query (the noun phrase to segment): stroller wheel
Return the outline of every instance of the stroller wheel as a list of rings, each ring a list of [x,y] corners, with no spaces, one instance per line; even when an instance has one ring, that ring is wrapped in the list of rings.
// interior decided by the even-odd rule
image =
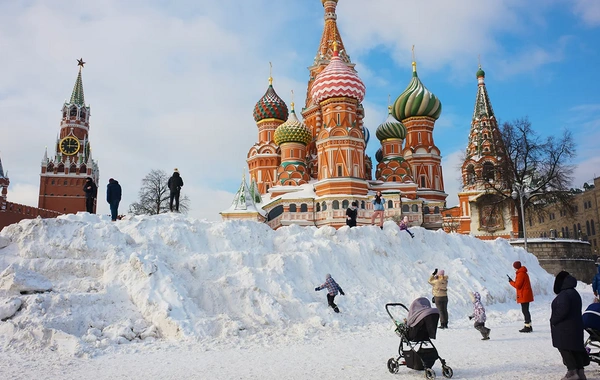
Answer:
[[[394,374],[398,372],[399,368],[398,362],[394,358],[390,358],[387,363],[387,365],[389,372]]]
[[[442,368],[442,372],[443,376],[447,378],[451,378],[453,375],[453,370],[448,366],[443,366]]]
[[[426,368],[425,371],[425,378],[428,379],[435,379],[436,377],[435,371],[434,370],[430,368]]]

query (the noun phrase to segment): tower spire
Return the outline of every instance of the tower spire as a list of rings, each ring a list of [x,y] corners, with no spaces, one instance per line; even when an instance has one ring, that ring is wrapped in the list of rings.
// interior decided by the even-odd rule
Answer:
[[[315,64],[317,64],[321,61],[328,61],[332,56],[334,52],[332,43],[337,42],[338,53],[344,62],[351,63],[350,58],[346,53],[339,30],[338,31],[336,9],[338,0],[321,0],[324,8],[324,15],[325,23],[322,36],[317,54],[315,58]]]
[[[71,104],[76,104],[81,106],[85,104],[84,95],[81,72],[86,62],[85,63],[81,57],[78,61],[79,70],[78,74],[73,90],[70,101]]]
[[[1,157],[0,158],[0,178],[5,178],[5,176],[2,164]]]

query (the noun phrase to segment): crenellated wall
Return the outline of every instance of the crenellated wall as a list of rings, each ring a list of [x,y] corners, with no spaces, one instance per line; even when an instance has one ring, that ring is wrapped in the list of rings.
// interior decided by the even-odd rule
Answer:
[[[32,219],[37,217],[46,218],[53,218],[62,214],[55,211],[37,208],[30,206],[5,201],[0,198],[0,231],[6,226],[16,223],[24,219]]]

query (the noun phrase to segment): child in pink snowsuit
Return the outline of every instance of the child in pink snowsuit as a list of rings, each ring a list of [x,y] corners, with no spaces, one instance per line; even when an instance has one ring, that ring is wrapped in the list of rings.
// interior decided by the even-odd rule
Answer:
[[[485,327],[486,317],[486,313],[483,305],[481,302],[481,297],[478,292],[469,293],[472,300],[474,309],[473,314],[468,318],[475,321],[474,328],[478,330],[483,336],[482,340],[490,340],[489,336],[491,329]]]
[[[403,219],[399,224],[398,223],[400,230],[404,230],[408,232],[410,234],[411,238],[414,238],[414,234],[408,229],[408,217],[406,216],[405,215]]]

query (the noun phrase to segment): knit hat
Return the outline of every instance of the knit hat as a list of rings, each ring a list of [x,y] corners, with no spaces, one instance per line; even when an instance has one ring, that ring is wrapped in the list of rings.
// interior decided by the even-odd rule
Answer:
[[[438,275],[443,276],[445,272],[444,271],[443,269],[438,271]]]
[[[522,266],[520,261],[516,261],[513,263],[513,267],[516,269],[522,268],[520,267]]]
[[[331,277],[331,276],[328,272],[325,277],[326,277],[326,279],[332,278]]]
[[[174,172],[178,172],[177,173],[179,172],[178,169],[178,168],[174,168]]]

